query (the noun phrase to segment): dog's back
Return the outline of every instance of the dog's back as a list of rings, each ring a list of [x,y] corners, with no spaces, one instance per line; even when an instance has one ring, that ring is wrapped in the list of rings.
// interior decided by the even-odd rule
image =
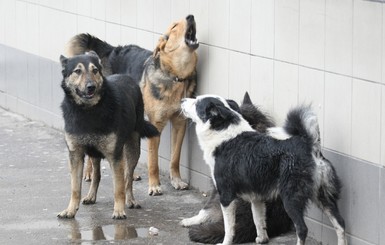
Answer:
[[[97,53],[101,60],[106,75],[117,74],[129,74],[137,84],[141,79],[144,68],[144,64],[148,58],[152,55],[152,52],[136,45],[128,45],[115,47],[100,39],[92,35],[86,33],[82,33],[75,36],[70,40],[67,46],[67,52],[70,56],[82,54],[91,50]]]

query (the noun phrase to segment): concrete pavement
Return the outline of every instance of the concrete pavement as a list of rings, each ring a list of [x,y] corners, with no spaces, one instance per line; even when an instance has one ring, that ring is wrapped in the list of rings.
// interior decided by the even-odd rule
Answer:
[[[57,213],[66,208],[70,195],[70,177],[67,162],[67,150],[62,132],[51,128],[41,123],[29,120],[0,108],[0,236],[0,244],[141,244],[192,244],[188,237],[188,230],[178,224],[181,219],[197,214],[206,198],[197,190],[176,191],[171,186],[166,177],[162,176],[164,195],[153,197],[147,196],[147,184],[146,167],[144,163],[138,163],[137,172],[142,176],[143,180],[134,183],[134,195],[141,205],[143,209],[126,210],[127,220],[113,220],[111,217],[113,209],[113,194],[111,174],[108,162],[102,161],[102,179],[100,184],[96,205],[81,205],[75,219],[69,220],[61,220],[56,217]],[[292,233],[272,240],[269,244],[295,244],[296,236]],[[159,234],[155,236],[148,233],[151,226],[159,229]],[[83,182],[82,195],[88,192],[89,183]],[[313,240],[309,239],[307,244],[318,244]]]

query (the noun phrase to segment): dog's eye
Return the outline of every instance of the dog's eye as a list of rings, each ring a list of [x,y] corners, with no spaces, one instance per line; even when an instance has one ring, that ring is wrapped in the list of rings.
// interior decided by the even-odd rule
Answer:
[[[171,29],[171,30],[175,28],[177,25],[176,23]]]
[[[96,74],[100,71],[96,68],[93,68],[92,71],[95,75]]]
[[[78,75],[80,75],[82,71],[80,71],[82,70],[78,68],[73,71],[73,72],[77,74]]]

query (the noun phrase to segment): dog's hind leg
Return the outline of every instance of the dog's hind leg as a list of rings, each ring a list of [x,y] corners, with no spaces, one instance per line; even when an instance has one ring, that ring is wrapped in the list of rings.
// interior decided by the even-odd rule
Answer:
[[[82,201],[83,204],[93,204],[96,202],[97,192],[99,185],[101,177],[100,169],[100,165],[101,159],[99,158],[94,158],[88,157],[89,165],[89,163],[93,164],[91,166],[92,172],[91,183],[89,191],[87,195]]]
[[[255,240],[257,244],[267,243],[269,240],[267,233],[266,218],[266,207],[265,203],[260,201],[254,198],[251,202],[251,206],[254,223],[256,227],[257,232],[257,236]]]
[[[314,160],[317,165],[317,171],[315,177],[317,183],[319,183],[318,190],[313,200],[318,206],[322,210],[323,210],[330,220],[334,227],[336,231],[338,240],[338,245],[343,245],[347,244],[346,236],[345,231],[345,224],[344,220],[340,214],[337,203],[340,195],[341,183],[334,168],[328,159],[324,158],[321,153],[318,157],[314,156]]]
[[[282,194],[282,200],[284,204],[284,207],[288,215],[291,219],[293,222],[296,230],[297,238],[297,245],[303,245],[305,244],[306,236],[307,238],[308,229],[305,223],[304,217],[304,213],[306,206],[306,199],[305,201],[298,197],[294,195],[290,196],[290,195],[283,196]],[[299,201],[294,201],[297,199]]]
[[[182,116],[178,114],[171,118],[172,128],[171,148],[172,148],[170,167],[170,175],[171,183],[174,188],[178,190],[183,190],[188,189],[188,184],[182,181],[180,173],[180,159],[182,144],[186,129],[186,120]]]
[[[141,208],[141,207],[135,199],[133,193],[133,189],[134,171],[139,159],[140,155],[140,137],[138,133],[134,131],[125,145],[126,162],[125,175],[126,202],[128,208]]]
[[[91,156],[90,158],[88,155],[87,160],[84,170],[84,179],[86,182],[90,182],[92,177],[91,178],[92,172],[92,161]]]
[[[336,204],[331,207],[330,207],[323,210],[333,225],[337,233],[338,245],[346,245],[347,243],[345,231],[345,224],[343,219],[339,212],[337,205]]]
[[[68,207],[57,215],[60,218],[74,218],[75,215],[79,207],[81,194],[82,179],[83,175],[83,171],[84,153],[79,150],[73,150],[72,152],[70,148],[69,158],[69,162],[71,177],[71,198]],[[66,144],[69,145],[68,149],[72,146],[68,143]]]

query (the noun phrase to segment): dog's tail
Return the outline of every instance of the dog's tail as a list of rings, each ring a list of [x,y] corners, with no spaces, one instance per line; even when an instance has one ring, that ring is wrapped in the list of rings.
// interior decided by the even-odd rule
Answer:
[[[67,56],[71,57],[76,55],[83,54],[87,52],[92,50],[96,52],[100,59],[102,59],[108,57],[115,47],[100,39],[90,34],[86,33],[82,33],[75,36],[71,38],[71,39],[68,43],[66,48],[66,52]]]
[[[294,136],[295,135],[301,136],[308,139],[310,144],[312,145],[312,151],[315,156],[320,156],[321,152],[321,148],[319,127],[317,115],[315,113],[312,109],[310,105],[306,106],[303,105],[295,108],[290,111],[287,116],[284,128],[287,134]]]
[[[140,135],[142,139],[143,138],[150,138],[161,135],[160,134],[160,133],[155,126],[148,121],[146,120],[144,120],[144,124]]]

